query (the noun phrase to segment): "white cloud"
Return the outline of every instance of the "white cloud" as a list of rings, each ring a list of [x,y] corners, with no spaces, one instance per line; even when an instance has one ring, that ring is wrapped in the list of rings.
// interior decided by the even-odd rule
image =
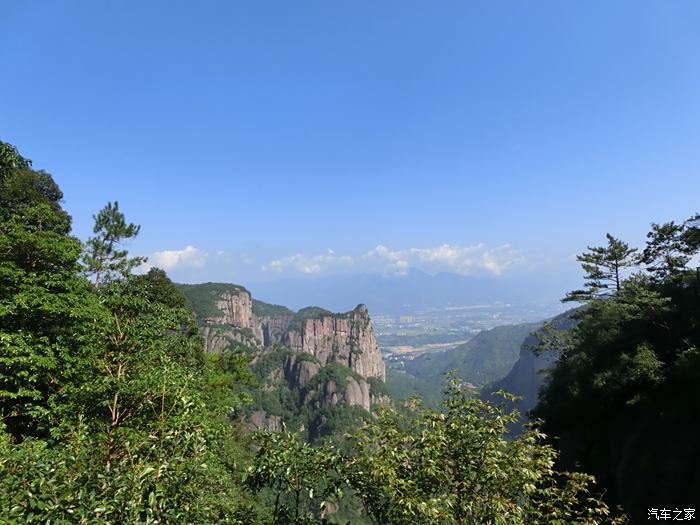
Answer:
[[[329,249],[326,253],[309,257],[301,254],[298,254],[280,259],[274,260],[262,267],[262,271],[280,271],[290,269],[298,271],[302,273],[309,274],[319,273],[323,271],[339,269],[339,267],[352,265],[354,261],[351,256],[343,255],[336,255],[334,251]]]
[[[171,270],[175,268],[190,267],[201,268],[205,265],[207,254],[193,246],[187,245],[184,249],[178,250],[166,250],[154,252],[149,258],[148,263],[148,267],[158,267],[167,270]]]
[[[525,257],[508,245],[491,248],[481,243],[476,245],[460,246],[445,244],[436,247],[424,248],[410,248],[402,250],[394,250],[384,245],[379,245],[361,257],[354,257],[347,255],[338,255],[332,249],[323,254],[310,256],[298,254],[274,260],[262,267],[262,271],[293,271],[308,274],[315,274],[356,267],[364,271],[371,271],[394,275],[406,275],[410,268],[417,268],[429,272],[451,272],[466,275],[501,275],[510,268],[525,265]]]
[[[403,250],[392,250],[382,244],[364,255],[364,259],[371,261],[382,260],[388,263],[385,270],[391,273],[406,274],[409,267],[416,267],[429,271],[446,271],[469,275],[485,274],[500,275],[509,268],[523,265],[526,259],[516,250],[507,245],[494,248],[490,248],[483,243],[467,246],[457,246],[446,244],[430,248],[411,248]]]

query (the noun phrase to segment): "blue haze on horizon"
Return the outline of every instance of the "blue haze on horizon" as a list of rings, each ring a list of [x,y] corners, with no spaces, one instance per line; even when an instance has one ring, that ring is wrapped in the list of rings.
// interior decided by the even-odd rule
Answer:
[[[131,244],[132,252],[150,255],[152,263],[166,268],[174,280],[254,283],[283,278],[362,272],[402,275],[410,269],[516,279],[560,279],[564,288],[579,284],[575,254],[603,241],[606,231],[640,246],[651,221],[683,220],[700,209],[700,4],[691,1],[541,2],[419,2],[402,0],[381,2],[172,2],[12,1],[5,3],[0,28],[0,48],[4,77],[0,85],[0,139],[16,145],[39,168],[48,170],[62,187],[77,237],[88,238],[93,214],[108,201],[118,200],[128,219],[143,225],[140,237]]]

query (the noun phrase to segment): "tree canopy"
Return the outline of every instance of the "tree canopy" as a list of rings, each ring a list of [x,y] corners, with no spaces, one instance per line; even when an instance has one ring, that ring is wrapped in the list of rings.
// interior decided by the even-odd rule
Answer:
[[[632,248],[626,243],[614,237],[610,233],[606,234],[607,246],[588,247],[588,251],[578,255],[577,259],[585,272],[585,278],[584,289],[572,291],[565,297],[564,301],[574,301],[583,302],[605,297],[609,297],[619,291],[621,286],[625,269],[635,267],[639,261],[636,248]]]
[[[595,476],[606,489],[607,501],[622,504],[635,520],[646,519],[646,509],[652,501],[663,501],[665,506],[686,505],[700,492],[700,477],[697,470],[699,431],[695,421],[698,415],[700,392],[700,273],[685,266],[698,253],[696,216],[683,223],[652,224],[643,258],[647,271],[640,270],[623,279],[615,295],[595,298],[576,312],[577,324],[553,345],[560,355],[534,414],[543,419],[545,432],[558,437],[563,467],[578,465]]]
[[[125,241],[136,237],[140,230],[140,226],[133,223],[127,223],[123,213],[119,211],[118,201],[113,203],[109,202],[98,214],[93,216],[95,222],[93,230],[95,236],[88,239],[86,243],[82,259],[86,274],[94,276],[94,283],[97,288],[102,281],[112,279],[116,276],[126,276],[136,267],[146,261],[146,257],[128,257],[128,251],[122,247]]]

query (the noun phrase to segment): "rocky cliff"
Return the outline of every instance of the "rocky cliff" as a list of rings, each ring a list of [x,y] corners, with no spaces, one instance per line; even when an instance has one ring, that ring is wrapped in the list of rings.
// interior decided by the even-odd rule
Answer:
[[[254,300],[248,290],[240,286],[220,283],[208,283],[200,285],[179,285],[187,299],[190,307],[198,316],[201,332],[205,339],[205,352],[221,352],[232,343],[239,343],[252,348],[268,346],[280,342],[294,316],[294,312],[282,306],[272,305]]]
[[[385,368],[367,309],[364,304],[360,304],[353,311],[341,314],[335,314],[317,309],[304,309],[297,314],[282,340],[283,344],[294,351],[311,354],[323,365],[333,362],[343,364],[364,378],[375,377],[385,381]]]
[[[287,308],[255,300],[248,290],[240,286],[215,283],[199,285],[180,285],[190,307],[197,315],[207,352],[219,353],[232,346],[242,345],[253,355],[252,370],[264,386],[253,393],[254,403],[246,418],[251,427],[279,431],[283,422],[291,428],[306,429],[310,436],[320,436],[343,430],[349,422],[368,417],[373,405],[390,403],[385,386],[385,368],[367,308],[361,304],[349,312],[335,313],[316,307],[305,308],[295,313]]]
[[[288,387],[300,392],[300,404],[313,409],[326,405],[334,406],[340,403],[350,406],[359,406],[370,412],[372,405],[385,404],[391,401],[382,389],[378,389],[376,381],[380,378],[367,378],[338,363],[330,363],[325,366],[318,360],[305,353],[300,354],[295,352],[286,357],[283,368],[284,372],[281,378],[286,382]]]
[[[358,305],[354,310],[344,313],[332,313],[324,309],[312,307],[303,309],[296,313],[282,306],[272,305],[253,299],[249,291],[240,286],[211,283],[203,285],[180,285],[190,306],[198,315],[207,352],[220,352],[232,343],[240,343],[252,348],[264,348],[280,343],[295,352],[309,354],[318,360],[321,367],[331,363],[338,363],[346,366],[362,377],[385,379],[385,368],[367,309],[364,305]]]
[[[205,352],[221,352],[234,342],[253,347],[258,346],[262,327],[258,327],[253,315],[253,301],[249,292],[243,287],[231,284],[217,283],[208,283],[197,285],[178,285],[185,296],[189,307],[194,311],[198,319],[201,333],[205,339]]]

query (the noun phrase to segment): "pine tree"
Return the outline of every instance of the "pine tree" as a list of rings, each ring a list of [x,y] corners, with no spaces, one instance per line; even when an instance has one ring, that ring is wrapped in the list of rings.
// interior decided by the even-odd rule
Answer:
[[[578,255],[577,259],[586,273],[585,278],[584,289],[572,291],[567,294],[563,301],[574,301],[585,302],[614,295],[620,290],[622,282],[622,272],[627,268],[631,268],[637,265],[639,261],[636,248],[632,248],[626,243],[607,233],[606,237],[608,242],[607,246],[592,247],[588,246],[588,251]]]
[[[696,214],[684,222],[684,231],[681,237],[686,247],[688,253],[691,257],[697,254],[700,250],[700,214]]]
[[[652,229],[647,235],[647,245],[643,253],[642,260],[647,266],[648,271],[652,273],[657,279],[662,279],[679,273],[684,270],[686,265],[691,258],[693,248],[684,240],[687,236],[685,224],[677,224],[672,221],[661,224],[652,223]]]
[[[113,205],[110,201],[97,215],[93,215],[95,222],[93,231],[96,235],[87,240],[82,258],[85,274],[94,275],[94,287],[99,287],[101,281],[109,280],[116,275],[127,275],[137,266],[146,261],[146,257],[128,257],[128,252],[124,249],[120,248],[126,240],[136,237],[140,230],[140,226],[132,223],[127,224],[123,213],[119,211],[118,202],[115,201]]]

